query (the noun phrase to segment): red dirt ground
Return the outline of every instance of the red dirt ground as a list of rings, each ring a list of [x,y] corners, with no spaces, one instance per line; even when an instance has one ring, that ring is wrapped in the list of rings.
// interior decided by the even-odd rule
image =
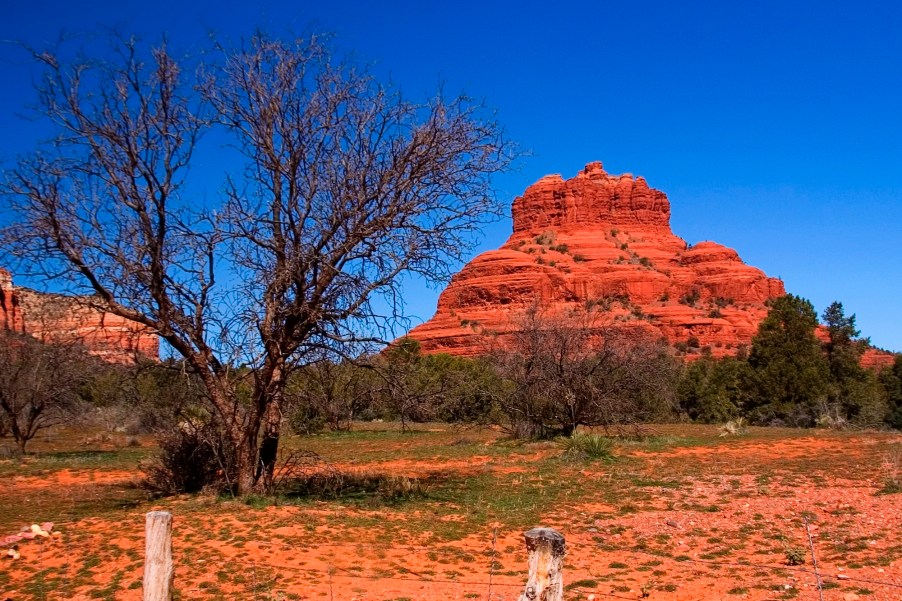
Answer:
[[[542,524],[558,528],[567,538],[566,599],[736,600],[818,599],[817,582],[810,559],[795,567],[786,564],[786,549],[809,549],[804,517],[808,517],[826,601],[902,600],[902,494],[877,495],[882,471],[876,460],[886,448],[902,448],[899,437],[863,434],[854,436],[802,436],[770,440],[736,438],[704,446],[669,448],[658,451],[624,448],[618,452],[632,456],[641,494],[631,498],[566,501],[541,516]],[[184,496],[117,512],[114,517],[83,517],[58,525],[61,536],[20,543],[21,559],[0,561],[0,587],[6,599],[112,599],[134,601],[141,598],[143,513],[157,507],[175,514],[176,585],[181,599],[285,599],[412,600],[517,599],[526,578],[522,533],[465,513],[430,513],[430,509],[365,508],[327,503],[256,508],[237,502]],[[0,480],[0,501],[55,489],[128,486],[139,474],[122,470],[63,470],[40,476],[16,476]],[[524,465],[477,454],[467,459],[354,462],[354,467],[411,476],[441,470],[515,475],[553,451],[542,450],[519,457]],[[434,528],[453,522],[476,524],[468,535],[449,542],[438,540]],[[610,477],[617,464],[585,464],[575,474],[595,484]],[[518,487],[516,476],[498,485]]]

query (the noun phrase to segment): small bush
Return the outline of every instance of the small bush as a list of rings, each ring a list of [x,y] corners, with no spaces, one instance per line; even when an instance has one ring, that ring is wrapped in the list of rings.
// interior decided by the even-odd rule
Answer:
[[[734,299],[731,297],[727,298],[723,297],[716,297],[712,300],[717,307],[722,308],[734,304]]]
[[[161,451],[157,458],[141,466],[145,474],[145,485],[152,490],[165,494],[188,493],[195,493],[207,490],[221,492],[228,489],[230,468],[234,465],[233,457],[218,428],[213,423],[197,424],[189,421],[181,424],[174,430],[159,433],[156,438]]]
[[[746,433],[746,430],[744,418],[740,417],[736,419],[726,422],[720,429],[720,437],[729,436],[737,436]]]
[[[693,306],[700,300],[701,294],[697,288],[693,288],[691,291],[684,295],[680,299],[680,303],[686,305]]]
[[[878,494],[895,494],[902,493],[902,449],[894,449],[885,456],[881,467],[884,477],[884,487],[878,491]]]
[[[784,553],[785,555],[787,565],[794,566],[802,565],[805,563],[806,553],[804,549],[796,547],[786,548]]]
[[[597,434],[575,433],[572,436],[560,439],[560,443],[564,451],[564,456],[570,458],[588,460],[605,460],[613,458],[613,450],[614,444],[611,439]]]
[[[279,491],[286,496],[329,500],[334,499],[346,499],[373,500],[385,503],[394,503],[426,497],[429,491],[429,484],[442,480],[443,476],[435,473],[425,479],[421,479],[366,472],[358,473],[347,473],[323,465],[320,469],[297,475],[284,481]]]
[[[318,433],[324,430],[327,424],[327,417],[315,407],[311,406],[303,406],[291,413],[288,419],[288,423],[292,432],[298,435],[310,435]],[[467,319],[460,323],[463,327]]]
[[[598,581],[594,579],[581,579],[568,584],[564,587],[566,591],[570,591],[576,589],[595,589],[598,585]]]

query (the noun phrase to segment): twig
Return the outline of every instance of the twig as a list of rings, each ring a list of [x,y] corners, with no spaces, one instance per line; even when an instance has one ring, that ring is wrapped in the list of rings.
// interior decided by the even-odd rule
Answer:
[[[814,573],[816,577],[819,597],[819,601],[823,601],[823,590],[821,577],[818,568],[817,561],[809,524],[809,518],[807,516],[803,516],[804,521],[813,563]]]
[[[328,581],[330,597],[330,601],[334,601],[334,593],[332,580],[333,568],[330,564],[328,571]]]
[[[491,601],[492,597],[492,588],[493,576],[496,553],[496,548],[497,534],[498,530],[496,526],[493,531],[491,554],[490,567],[488,585],[488,601]]]

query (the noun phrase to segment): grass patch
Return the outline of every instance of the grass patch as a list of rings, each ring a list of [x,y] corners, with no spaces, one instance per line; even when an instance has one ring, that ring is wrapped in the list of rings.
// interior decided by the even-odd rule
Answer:
[[[559,444],[563,450],[563,456],[570,459],[595,461],[613,459],[614,441],[608,437],[597,434],[585,433],[578,432],[569,437],[563,437],[558,440]]]

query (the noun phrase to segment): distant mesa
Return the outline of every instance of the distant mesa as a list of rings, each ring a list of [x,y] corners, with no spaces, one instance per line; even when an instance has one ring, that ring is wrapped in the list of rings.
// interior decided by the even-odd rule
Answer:
[[[598,312],[600,327],[629,329],[637,335],[666,340],[688,358],[710,352],[715,357],[736,355],[741,347],[749,347],[760,323],[768,311],[768,301],[785,294],[783,282],[745,264],[734,249],[709,241],[690,246],[672,232],[670,225],[670,202],[663,192],[650,188],[643,177],[607,174],[599,161],[588,164],[576,177],[565,180],[559,175],[544,176],[512,202],[513,233],[503,247],[478,255],[458,272],[440,296],[436,313],[430,320],[412,329],[408,335],[419,341],[424,352],[471,356],[482,354],[493,345],[501,345],[515,327],[516,317],[535,304],[556,311],[591,309]]]
[[[132,363],[140,359],[158,360],[159,355],[159,338],[142,325],[107,312],[88,307],[82,298],[43,293],[26,288],[13,286],[10,272],[0,268],[0,329],[28,334],[44,342],[83,345],[91,354],[113,363]]]

